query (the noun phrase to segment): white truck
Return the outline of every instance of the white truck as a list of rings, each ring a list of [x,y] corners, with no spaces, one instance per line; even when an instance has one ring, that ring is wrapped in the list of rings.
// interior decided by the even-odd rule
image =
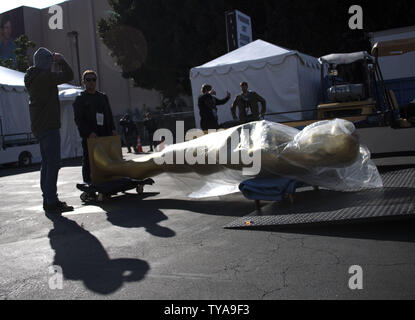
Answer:
[[[7,134],[3,134],[3,127],[2,120],[0,117],[0,165],[11,163],[17,163],[21,166],[27,166],[33,163],[37,163],[41,161],[40,148],[38,143],[31,133]]]

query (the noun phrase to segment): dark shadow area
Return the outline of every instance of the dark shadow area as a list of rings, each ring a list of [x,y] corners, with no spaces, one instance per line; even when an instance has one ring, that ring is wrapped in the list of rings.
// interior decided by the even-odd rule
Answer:
[[[146,198],[157,195],[159,193],[146,193],[139,195],[127,194],[113,198],[97,204],[99,206],[106,212],[108,221],[114,225],[125,228],[144,228],[149,233],[155,236],[165,238],[173,237],[177,234],[169,228],[159,225],[159,223],[168,219],[168,217],[159,210],[157,206],[149,206],[145,203],[149,201],[140,201]]]
[[[63,159],[61,162],[61,167],[75,167],[82,166],[82,157],[77,157],[79,158]]]
[[[148,217],[152,213],[159,212],[160,209],[167,209],[180,210],[212,215],[241,217],[255,210],[255,205],[254,201],[240,201],[240,196],[236,197],[228,197],[217,200],[192,200],[170,199],[148,199],[144,201],[140,201],[158,194],[159,193],[144,193],[141,195],[130,193],[125,193],[127,194],[117,196],[98,204],[102,209],[113,214],[118,213],[121,215],[129,215],[131,217],[135,215],[144,217]]]
[[[4,177],[14,175],[29,173],[33,172],[40,171],[41,164],[39,163],[33,164],[23,167],[19,167],[17,163],[12,163],[8,164],[0,165],[0,177]],[[82,158],[73,158],[69,159],[63,159],[61,162],[61,168],[67,167],[71,167],[82,166]]]
[[[16,164],[5,164],[0,166],[0,177],[5,177],[9,176],[22,174],[40,171],[40,163],[38,164],[32,164],[28,166],[22,167],[20,167]]]
[[[61,267],[65,278],[69,280],[78,280],[83,281],[85,287],[92,291],[103,295],[107,295],[116,291],[122,286],[124,282],[137,282],[143,279],[150,268],[148,263],[139,259],[110,259],[102,244],[93,235],[73,221],[61,216],[48,218],[54,223],[54,228],[49,233],[50,244],[55,253],[53,264]]]
[[[384,241],[409,242],[415,242],[415,217],[395,217],[393,218],[385,218],[381,220],[371,220],[339,222],[307,224],[301,225],[244,227],[236,229],[243,230],[270,231],[272,232],[312,235],[331,237],[377,240]]]

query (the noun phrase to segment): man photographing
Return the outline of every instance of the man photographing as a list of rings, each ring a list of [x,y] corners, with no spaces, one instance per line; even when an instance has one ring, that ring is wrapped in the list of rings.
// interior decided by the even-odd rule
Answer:
[[[60,104],[58,96],[58,85],[71,81],[74,73],[61,54],[52,52],[45,48],[41,47],[33,54],[34,66],[31,66],[26,72],[24,81],[30,97],[29,107],[32,132],[39,142],[42,160],[41,163],[41,173],[40,182],[43,199],[43,207],[46,213],[58,213],[73,210],[73,207],[69,206],[58,199],[57,188],[57,181],[61,158],[60,115]],[[52,72],[52,64],[56,65],[62,72]]]
[[[215,95],[216,93],[213,89],[211,85],[207,84],[203,84],[201,88],[201,94],[198,98],[198,104],[200,115],[200,124],[203,131],[206,132],[210,129],[219,129],[219,126],[217,112],[217,105],[223,105],[230,99],[230,95],[229,91],[224,99],[218,99]]]

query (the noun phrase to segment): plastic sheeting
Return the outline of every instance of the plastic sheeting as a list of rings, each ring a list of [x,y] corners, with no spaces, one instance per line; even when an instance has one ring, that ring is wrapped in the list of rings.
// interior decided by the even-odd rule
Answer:
[[[321,61],[326,63],[339,65],[340,64],[349,64],[359,60],[366,59],[368,59],[374,61],[374,58],[365,51],[360,51],[362,52],[346,53],[331,54],[321,57],[320,58]]]
[[[375,188],[382,187],[382,180],[376,167],[370,159],[370,151],[363,145],[359,144],[354,125],[350,121],[336,119],[334,120],[316,122],[300,131],[290,127],[268,121],[258,121],[209,134],[193,140],[178,144],[168,146],[161,152],[151,157],[155,159],[172,159],[175,154],[176,162],[170,165],[166,165],[163,170],[182,183],[183,189],[191,192],[189,196],[194,198],[217,196],[237,192],[239,183],[253,177],[267,178],[282,177],[304,182],[311,185],[342,191],[358,190],[362,188]],[[176,156],[181,153],[185,155],[186,164],[178,164]],[[189,159],[198,160],[193,163],[189,163]],[[214,163],[206,161],[209,157]],[[239,159],[235,163],[232,159]]]

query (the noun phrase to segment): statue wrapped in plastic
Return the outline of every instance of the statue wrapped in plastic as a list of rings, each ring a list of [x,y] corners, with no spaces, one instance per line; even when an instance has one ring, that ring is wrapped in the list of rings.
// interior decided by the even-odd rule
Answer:
[[[317,122],[306,127],[301,131],[281,124],[268,121],[258,121],[203,135],[201,131],[188,132],[185,142],[169,145],[161,151],[128,161],[122,159],[120,141],[113,137],[90,139],[89,145],[92,179],[95,184],[127,176],[139,180],[165,173],[170,174],[189,187],[191,197],[217,196],[237,191],[240,182],[255,177],[267,178],[278,177],[286,177],[312,185],[343,191],[382,187],[382,182],[378,170],[370,159],[370,153],[366,146],[360,145],[353,123],[345,120],[336,119]]]

